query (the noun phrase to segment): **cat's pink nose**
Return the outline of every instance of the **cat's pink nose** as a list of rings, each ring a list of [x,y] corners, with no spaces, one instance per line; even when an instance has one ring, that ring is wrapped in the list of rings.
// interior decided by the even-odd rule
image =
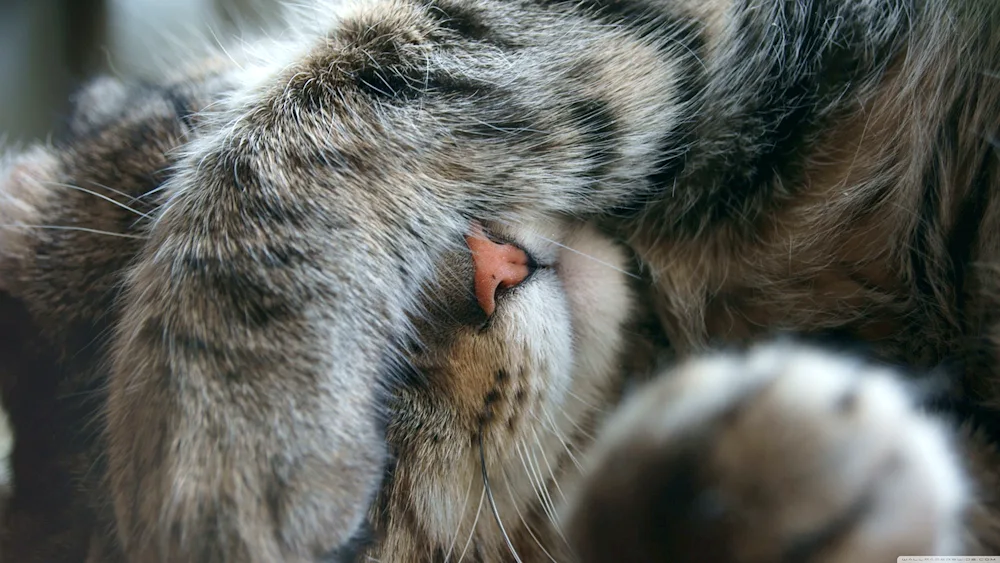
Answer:
[[[492,316],[496,306],[496,295],[499,290],[513,287],[521,283],[531,274],[531,260],[525,251],[513,245],[497,243],[486,237],[480,225],[473,223],[471,233],[465,237],[472,254],[474,266],[474,287],[477,300],[487,316]]]

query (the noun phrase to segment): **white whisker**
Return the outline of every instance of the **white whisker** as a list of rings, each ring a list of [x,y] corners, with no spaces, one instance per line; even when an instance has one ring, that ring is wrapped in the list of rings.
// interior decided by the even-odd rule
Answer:
[[[481,493],[480,500],[477,507],[476,515],[473,521],[468,538],[464,545],[462,552],[458,561],[458,563],[462,563],[469,547],[471,543],[482,511],[482,507],[486,496],[486,488],[484,487]]]
[[[118,233],[83,227],[54,225],[31,225],[20,223],[14,223],[10,224],[0,224],[0,228],[10,228],[15,229],[19,228],[28,229],[58,230],[79,231],[116,237],[138,239],[142,240],[146,238],[145,236],[122,233]]]
[[[470,477],[470,481],[465,495],[460,512],[459,521],[450,545],[445,557],[445,563],[449,561],[453,552],[459,535],[461,530],[461,526],[465,519],[465,512],[471,492],[472,485],[475,480],[474,475]]]
[[[556,476],[553,468],[549,462],[543,448],[539,437],[535,427],[532,425],[531,430],[534,437],[544,463],[549,472],[552,481],[556,489],[563,501],[566,501],[567,498],[559,485],[559,481]]]
[[[583,252],[551,239],[538,235],[538,238],[590,260],[605,267],[634,279],[641,279],[640,276]]]
[[[548,558],[553,563],[557,563],[553,556],[545,549],[541,542],[532,529],[528,524],[519,508],[512,489],[510,485],[511,480],[504,467],[503,471],[505,479],[504,480],[514,510],[526,531],[539,548]]]
[[[157,187],[138,195],[131,198],[129,203],[134,203],[138,201],[142,200],[151,195],[157,194],[165,189],[168,184],[164,183]]]
[[[87,180],[87,183],[101,188],[109,191],[115,194],[134,200],[134,198],[129,194],[120,190],[115,189],[98,182],[90,180]]]
[[[578,432],[583,436],[593,442],[596,438],[591,432],[581,427],[579,423],[571,417],[564,415],[564,417],[574,428]]]
[[[574,253],[605,267],[634,279],[641,279],[641,276],[609,263],[596,257],[544,236],[539,233],[533,233],[532,236],[551,244]],[[493,219],[497,222],[509,226],[515,225],[511,220]]]
[[[548,460],[538,435],[534,427],[531,428],[534,437],[536,446],[548,471],[551,481],[562,500],[564,504],[567,499],[560,486],[559,481],[552,466]],[[552,511],[548,515],[553,530],[566,545],[570,545],[569,544],[562,532],[561,527],[558,521],[557,511],[549,487],[545,487],[546,494]],[[541,468],[539,465],[539,470],[541,473]],[[536,457],[536,465],[538,464]]]
[[[129,206],[97,192],[82,187],[64,183],[52,182],[41,182],[45,185],[57,186],[75,190],[92,195],[144,218],[150,219],[149,215],[139,211]]]
[[[529,467],[524,453],[522,449],[523,440],[519,439],[515,446],[515,450],[521,463],[522,468],[535,496],[542,504],[543,509],[546,508],[543,496],[538,485],[535,480],[535,476]]]
[[[543,427],[544,427],[557,438],[576,467],[577,467],[578,471],[582,471],[582,465],[573,453],[569,445],[565,440],[556,423],[552,415],[547,409],[543,409],[543,414],[549,419],[549,424],[546,424],[546,421],[540,418],[532,413],[532,416],[541,423]]]
[[[526,443],[522,440],[520,444],[524,451],[523,458],[523,462],[526,462],[526,470],[531,472],[532,478],[536,484],[536,495],[540,502],[543,510],[550,521],[554,520],[555,514],[555,508],[544,479],[540,466],[533,450],[530,450]]]
[[[571,390],[567,389],[567,395],[577,400],[589,409],[596,412],[603,413],[607,413],[606,409],[604,409],[588,401]]]
[[[483,430],[480,426],[479,435],[479,443],[481,467],[484,488],[497,524],[500,529],[502,536],[516,563],[523,563],[514,547],[512,542],[503,525],[490,485],[485,458],[485,450],[483,442]]]

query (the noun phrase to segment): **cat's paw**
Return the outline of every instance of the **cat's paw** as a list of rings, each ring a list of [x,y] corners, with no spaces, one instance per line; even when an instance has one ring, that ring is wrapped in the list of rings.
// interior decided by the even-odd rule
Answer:
[[[40,220],[41,211],[52,199],[56,193],[49,181],[55,176],[59,161],[49,152],[39,146],[23,152],[6,154],[0,150],[0,291],[10,290],[15,283],[18,271],[17,260],[24,255],[28,247],[27,238],[30,233],[29,229],[36,228]]]
[[[858,563],[895,561],[898,556],[955,554],[961,551],[961,520],[969,492],[946,425],[916,408],[903,382],[890,370],[810,348],[783,343],[758,347],[745,354],[721,354],[690,361],[655,381],[626,403],[599,440],[579,493],[569,505],[567,528],[581,561],[760,562],[784,561]]]

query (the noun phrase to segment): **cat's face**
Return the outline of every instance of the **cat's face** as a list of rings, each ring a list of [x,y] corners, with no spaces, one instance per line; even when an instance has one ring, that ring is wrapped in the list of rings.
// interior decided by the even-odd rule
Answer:
[[[523,250],[531,262],[528,276],[512,287],[498,290],[492,315],[487,315],[474,283],[478,262],[469,248],[458,248],[441,262],[435,282],[427,290],[426,313],[415,321],[420,344],[411,347],[404,382],[393,400],[389,437],[398,461],[380,502],[376,503],[375,522],[384,536],[377,557],[384,561],[406,561],[449,555],[457,560],[464,550],[506,554],[507,550],[493,511],[494,504],[506,532],[521,553],[538,549],[539,542],[549,552],[561,550],[561,542],[549,527],[577,470],[577,458],[588,443],[596,424],[616,400],[629,359],[622,357],[638,337],[630,328],[637,314],[631,259],[624,249],[591,226],[554,221],[542,224],[486,227],[489,239]],[[490,485],[488,493],[484,486],[484,469]]]

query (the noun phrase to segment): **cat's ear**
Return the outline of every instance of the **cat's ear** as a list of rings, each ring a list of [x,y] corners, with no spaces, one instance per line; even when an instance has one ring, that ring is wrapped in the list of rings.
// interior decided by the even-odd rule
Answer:
[[[35,146],[25,150],[0,154],[0,292],[9,290],[18,276],[18,264],[29,248],[32,235],[43,222],[43,211],[52,204],[51,198],[55,195],[54,183],[58,176],[59,162],[52,150],[42,146]]]

